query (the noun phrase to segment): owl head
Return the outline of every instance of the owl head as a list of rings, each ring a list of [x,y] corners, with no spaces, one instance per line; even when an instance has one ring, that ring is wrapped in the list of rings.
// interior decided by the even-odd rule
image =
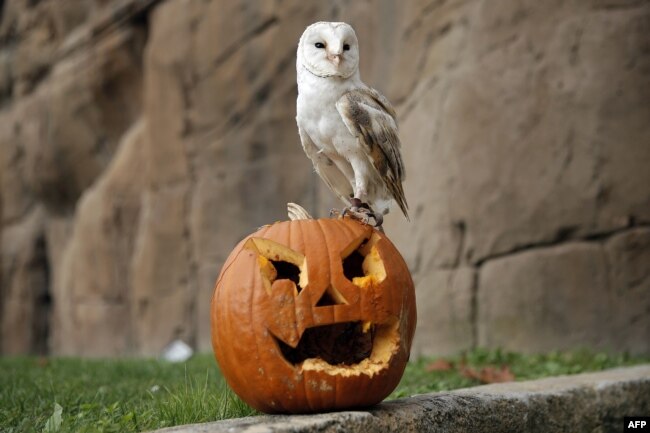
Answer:
[[[351,76],[358,70],[359,56],[358,40],[352,26],[342,22],[317,22],[306,28],[300,39],[297,56],[298,68],[302,66],[315,75],[322,77],[336,77],[347,78]]]

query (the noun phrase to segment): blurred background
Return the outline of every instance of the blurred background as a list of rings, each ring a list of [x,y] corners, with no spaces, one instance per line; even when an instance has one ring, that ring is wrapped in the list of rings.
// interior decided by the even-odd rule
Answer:
[[[324,187],[301,149],[295,122],[295,48],[305,26],[320,20],[349,22],[360,39],[362,79],[385,94],[397,108],[407,174],[405,186],[412,217],[410,224],[397,211],[387,216],[386,230],[409,264],[416,285],[419,318],[414,354],[444,355],[479,346],[529,352],[581,347],[638,353],[650,353],[650,3],[646,0],[410,0],[321,1],[129,0],[0,0],[0,207],[1,221],[0,352],[91,356],[156,355],[173,340],[182,339],[198,350],[210,351],[209,301],[219,269],[236,242],[262,225],[286,218],[286,203],[293,200],[321,217],[338,204]]]

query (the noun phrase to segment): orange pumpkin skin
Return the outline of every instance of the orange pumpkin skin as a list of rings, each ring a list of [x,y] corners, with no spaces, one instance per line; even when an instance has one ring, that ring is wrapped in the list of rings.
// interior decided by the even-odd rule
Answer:
[[[401,378],[408,359],[416,322],[415,291],[408,268],[398,251],[385,235],[364,224],[347,218],[287,221],[263,227],[240,242],[228,257],[217,280],[211,304],[212,343],[216,359],[230,387],[247,403],[258,410],[269,413],[307,413],[368,406],[378,403],[391,393]],[[365,345],[353,361],[331,365],[312,353],[327,345],[325,352],[334,352],[350,342],[362,341]],[[335,333],[343,328],[356,331],[352,340]],[[293,275],[293,281],[283,274],[285,268],[298,269],[300,275]],[[319,332],[324,332],[331,340],[321,343]],[[301,343],[300,338],[310,333],[309,342]],[[347,354],[322,355],[338,359]],[[358,276],[347,276],[353,267]],[[350,265],[353,256],[357,258],[356,266]]]

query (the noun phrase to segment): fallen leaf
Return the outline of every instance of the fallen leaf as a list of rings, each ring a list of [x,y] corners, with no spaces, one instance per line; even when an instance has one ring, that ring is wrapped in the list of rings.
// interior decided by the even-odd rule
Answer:
[[[481,378],[480,380],[484,383],[497,383],[515,381],[515,376],[510,370],[508,366],[503,366],[500,368],[490,367],[486,367],[481,370]]]
[[[476,369],[462,365],[459,369],[459,373],[463,376],[468,378],[477,380],[484,384],[508,382],[516,380],[508,365],[502,367],[486,366],[477,371]]]
[[[51,416],[47,420],[43,429],[43,433],[53,433],[59,431],[62,423],[62,407],[58,403],[54,403],[54,410]]]
[[[470,367],[468,367],[464,364],[460,364],[458,368],[458,372],[464,377],[472,379],[479,380],[480,375],[479,372],[474,369]]]
[[[454,365],[450,362],[444,359],[440,358],[428,364],[425,368],[427,372],[442,371],[447,371],[452,369]]]

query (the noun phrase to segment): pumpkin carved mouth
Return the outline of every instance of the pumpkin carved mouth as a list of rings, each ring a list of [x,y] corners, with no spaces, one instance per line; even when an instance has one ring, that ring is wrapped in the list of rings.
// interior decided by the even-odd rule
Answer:
[[[319,371],[332,375],[339,375],[345,377],[363,375],[371,377],[385,369],[393,356],[399,348],[400,340],[398,320],[393,320],[386,324],[371,325],[367,322],[349,322],[306,329],[295,349],[274,337],[284,359],[295,366],[299,366],[302,371]],[[329,341],[335,343],[331,345],[322,344]],[[364,333],[363,327],[371,327]]]
[[[276,338],[279,347],[284,359],[292,364],[297,365],[310,358],[319,358],[331,365],[350,365],[358,363],[371,356],[374,339],[374,326],[368,326],[360,321],[355,322],[346,322],[320,326],[306,329],[300,339],[297,346],[293,348]]]

